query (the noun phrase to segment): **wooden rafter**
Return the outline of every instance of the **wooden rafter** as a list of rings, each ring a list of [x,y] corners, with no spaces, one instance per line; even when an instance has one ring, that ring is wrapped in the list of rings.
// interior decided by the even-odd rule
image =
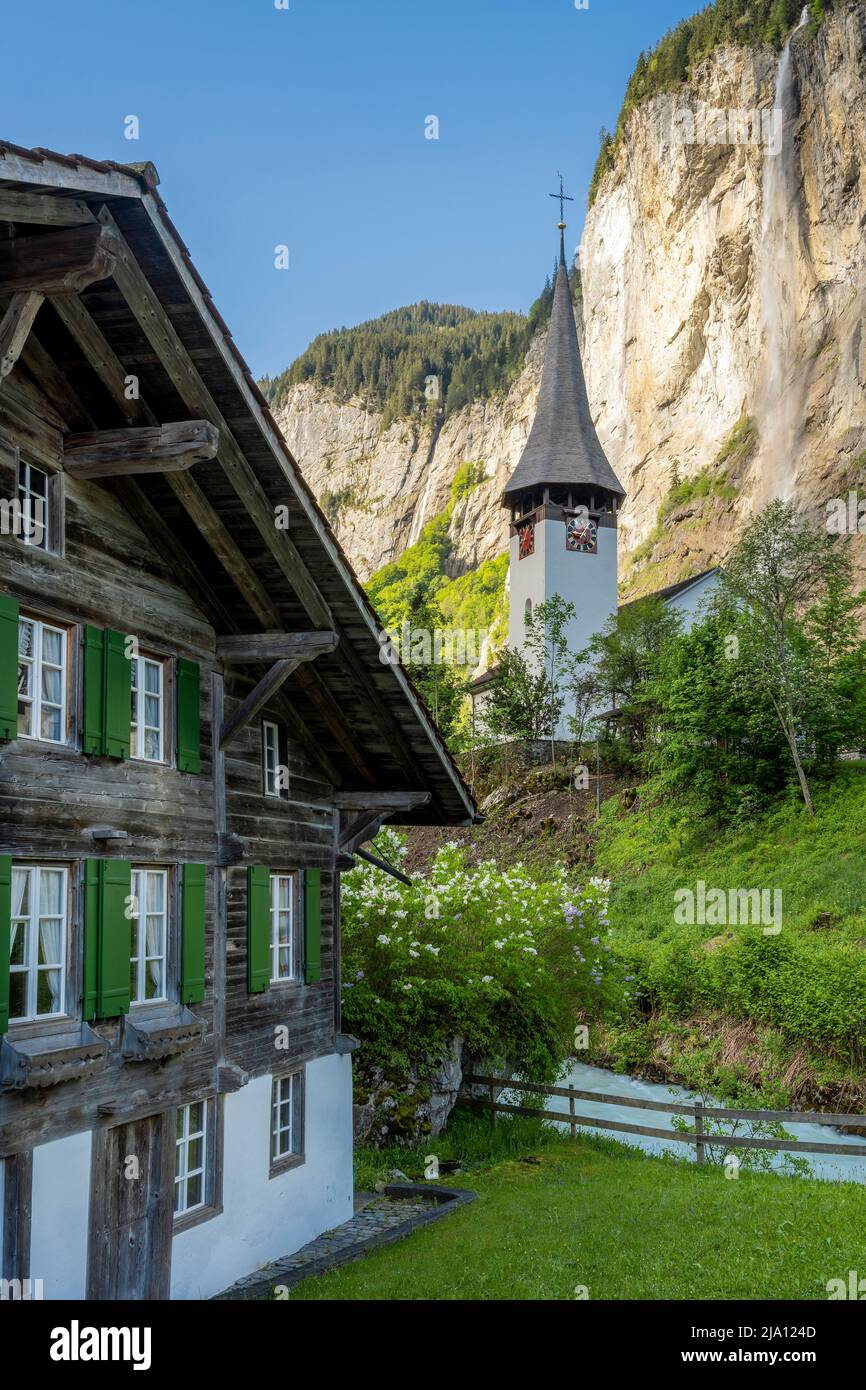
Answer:
[[[37,314],[45,297],[35,290],[15,292],[0,323],[0,381],[11,373],[24,347]]]
[[[400,810],[411,810],[418,806],[428,805],[431,800],[431,793],[427,791],[366,790],[335,793],[333,800],[336,807],[341,810],[370,811],[386,811],[390,813]]]
[[[3,188],[0,192],[0,220],[25,224],[61,227],[94,224],[95,217],[86,204],[79,199],[19,191]]]
[[[246,507],[269,551],[293,588],[315,627],[333,630],[333,619],[329,608],[300,554],[286,531],[276,527],[274,508],[179,337],[107,208],[103,207],[98,214],[100,223],[116,237],[118,252],[113,277],[127,304],[187,409],[208,419],[218,427],[220,433],[219,462],[227,478]]]

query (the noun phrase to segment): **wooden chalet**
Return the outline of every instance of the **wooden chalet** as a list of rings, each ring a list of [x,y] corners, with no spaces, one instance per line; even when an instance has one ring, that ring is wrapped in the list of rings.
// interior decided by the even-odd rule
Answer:
[[[152,165],[126,166],[0,144],[0,1199],[3,1280],[31,1281],[48,1298],[206,1298],[352,1215],[351,1047],[339,1024],[339,873],[389,816],[403,823],[469,824],[476,809],[448,751],[402,667],[381,658],[380,626],[163,205]]]

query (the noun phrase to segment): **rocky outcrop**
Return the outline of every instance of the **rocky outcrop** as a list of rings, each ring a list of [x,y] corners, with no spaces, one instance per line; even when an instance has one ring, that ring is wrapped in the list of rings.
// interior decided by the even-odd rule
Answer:
[[[578,322],[591,408],[610,462],[629,493],[622,513],[620,541],[623,598],[666,584],[725,558],[749,517],[770,495],[791,495],[816,515],[851,485],[866,490],[866,4],[840,1],[815,36],[802,28],[791,41],[790,98],[793,112],[776,157],[768,154],[773,122],[757,122],[758,136],[744,143],[683,143],[692,134],[719,137],[713,112],[739,112],[755,137],[754,111],[770,111],[775,99],[780,57],[770,48],[717,50],[699,69],[689,87],[659,95],[633,112],[614,162],[588,215],[580,252],[584,322]],[[453,573],[470,568],[500,552],[508,542],[500,491],[521,453],[535,409],[544,340],[533,342],[525,368],[506,396],[462,409],[435,428],[405,421],[381,432],[381,417],[308,384],[294,387],[280,413],[281,428],[354,564],[364,578],[401,552],[449,502],[451,483],[461,463],[484,462],[487,480],[460,498],[451,517]],[[715,481],[678,506],[658,513],[672,486],[710,470]],[[769,172],[776,188],[768,196],[785,199],[786,216],[765,217]],[[785,418],[771,403],[782,391]]]

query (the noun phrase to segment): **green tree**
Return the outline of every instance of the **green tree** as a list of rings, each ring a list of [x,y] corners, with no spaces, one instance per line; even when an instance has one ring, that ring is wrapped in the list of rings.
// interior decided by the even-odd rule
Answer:
[[[804,762],[804,751],[814,744],[824,698],[826,652],[818,645],[803,640],[803,624],[807,617],[826,635],[825,647],[850,617],[840,611],[840,601],[851,589],[851,561],[847,540],[808,522],[791,503],[774,500],[753,521],[725,567],[724,583],[749,614],[751,639],[743,654],[754,678],[764,685],[785,737],[808,813],[815,814]]]

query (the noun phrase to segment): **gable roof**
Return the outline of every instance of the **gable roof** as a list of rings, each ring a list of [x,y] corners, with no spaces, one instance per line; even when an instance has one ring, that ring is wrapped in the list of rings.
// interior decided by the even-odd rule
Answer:
[[[688,578],[651,592],[617,606],[619,612],[627,608],[648,599],[660,599],[667,601],[678,596],[710,576],[721,573],[721,567],[715,565]]]
[[[430,804],[399,815],[402,822],[466,823],[477,813],[473,798],[420,696],[402,665],[380,661],[380,622],[286,444],[267,405],[157,191],[158,178],[152,164],[126,165],[0,143],[0,190],[75,201],[84,214],[110,229],[119,254],[111,277],[41,306],[33,330],[54,386],[65,395],[55,406],[71,430],[108,429],[197,418],[208,419],[221,431],[218,456],[189,470],[187,489],[158,473],[112,484],[219,634],[334,629],[339,639],[336,650],[295,671],[284,688],[305,738],[341,791],[430,790]],[[138,377],[141,401],[126,403],[117,393],[118,372]],[[288,506],[289,530],[277,530],[273,517],[278,506]],[[20,218],[30,237],[51,229]]]
[[[581,361],[565,257],[563,236],[561,232],[559,265],[556,278],[536,415],[523,453],[504,490],[503,500],[518,492],[543,485],[554,486],[586,485],[607,490],[623,497],[625,493],[603,451],[592,420]]]

